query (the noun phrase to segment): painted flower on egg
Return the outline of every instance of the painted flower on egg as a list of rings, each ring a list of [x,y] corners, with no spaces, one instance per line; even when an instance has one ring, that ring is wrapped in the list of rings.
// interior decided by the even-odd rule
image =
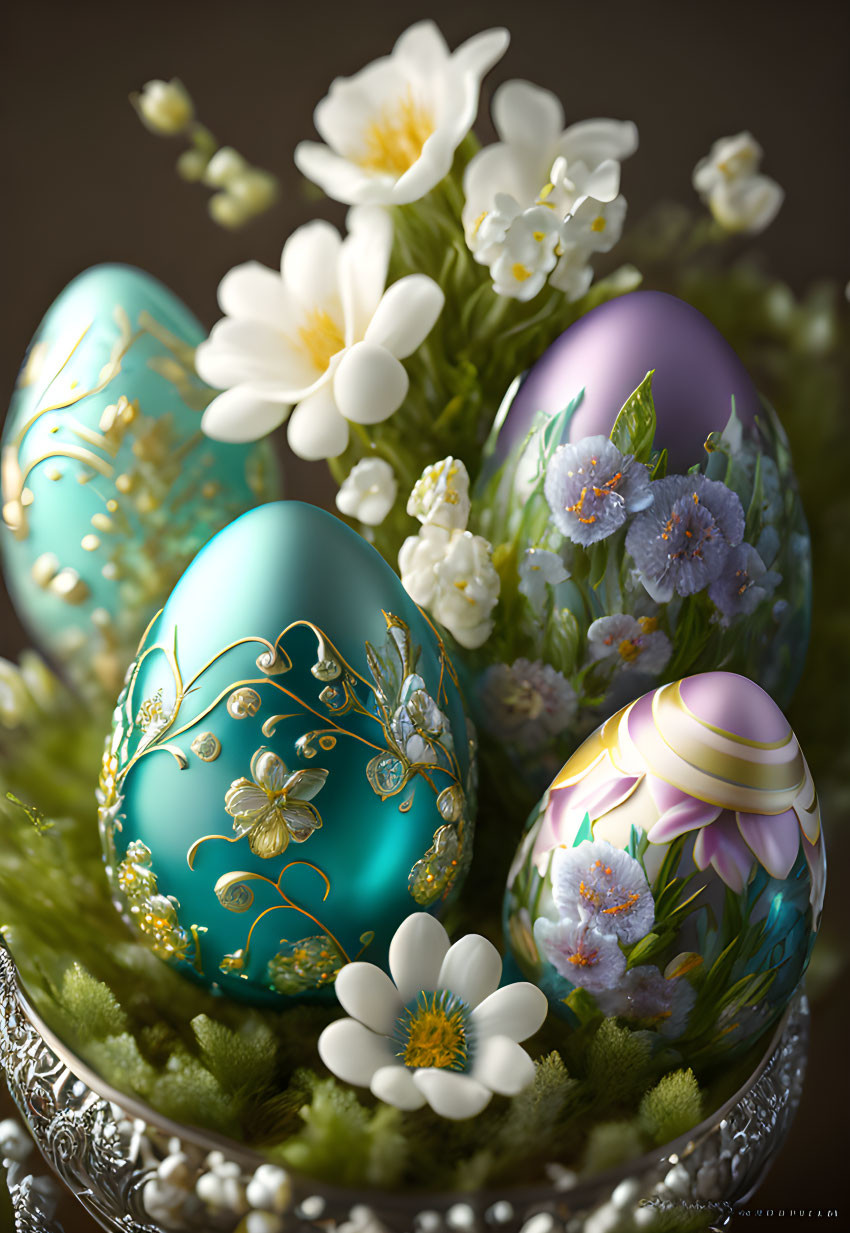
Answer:
[[[259,749],[251,760],[252,779],[242,778],[233,782],[225,795],[225,809],[234,819],[233,828],[238,836],[248,835],[251,851],[267,859],[281,854],[291,841],[303,844],[322,823],[318,810],[309,803],[323,787],[328,775],[328,770],[313,768],[289,773],[282,759],[267,749]]]
[[[707,673],[662,687],[621,710],[584,742],[556,777],[534,813],[510,873],[505,903],[507,937],[519,966],[539,983],[558,1012],[580,1023],[591,1006],[669,1037],[694,1064],[747,1046],[777,1018],[804,972],[819,923],[824,890],[825,864],[816,793],[800,748],[780,709],[752,681],[727,673]]]

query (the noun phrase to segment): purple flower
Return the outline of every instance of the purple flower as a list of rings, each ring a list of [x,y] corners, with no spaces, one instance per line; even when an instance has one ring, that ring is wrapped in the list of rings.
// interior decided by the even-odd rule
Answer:
[[[759,604],[770,595],[781,580],[781,575],[767,569],[756,549],[747,543],[742,543],[733,549],[722,572],[709,588],[709,597],[722,614],[724,624],[728,624],[733,617],[751,614]]]
[[[575,715],[577,703],[575,691],[567,679],[549,664],[518,658],[511,666],[503,663],[490,666],[482,676],[479,693],[484,723],[501,741],[527,752],[564,731]]]
[[[562,533],[574,542],[586,546],[610,536],[624,524],[628,514],[647,509],[653,499],[648,468],[630,455],[623,455],[607,437],[600,435],[585,438],[577,442],[558,446],[547,467],[544,490],[555,524]]]
[[[534,938],[542,954],[560,974],[575,986],[580,986],[591,992],[613,988],[625,973],[626,959],[614,935],[601,932],[589,924],[567,919],[554,922],[543,916],[536,920],[533,928]]]
[[[597,1001],[603,1013],[654,1025],[666,1036],[676,1037],[686,1029],[688,1017],[696,999],[695,991],[688,981],[674,976],[665,977],[657,966],[643,964],[628,970],[616,988],[599,992]]]
[[[654,674],[660,672],[670,659],[672,648],[669,638],[658,628],[658,621],[652,617],[636,618],[627,614],[615,614],[594,620],[588,630],[588,650],[592,660],[615,658],[618,667]]]
[[[626,539],[626,550],[633,557],[645,589],[656,602],[668,602],[676,592],[683,597],[703,590],[719,577],[728,564],[732,548],[740,544],[744,531],[744,512],[738,496],[723,483],[697,474],[684,476],[670,476],[652,483],[654,502],[651,508],[639,514],[632,523]]]
[[[574,848],[558,847],[553,854],[551,870],[554,903],[560,916],[592,923],[595,929],[618,936],[625,944],[636,942],[652,929],[654,922],[654,901],[641,865],[634,857],[605,840],[586,840]]]

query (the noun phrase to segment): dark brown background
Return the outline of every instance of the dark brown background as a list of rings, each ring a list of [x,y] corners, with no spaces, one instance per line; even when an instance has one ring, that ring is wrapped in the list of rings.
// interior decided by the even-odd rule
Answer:
[[[141,265],[170,285],[209,325],[216,318],[215,288],[223,272],[250,257],[276,266],[284,237],[318,211],[341,222],[342,207],[307,200],[290,159],[296,141],[311,134],[311,112],[334,74],[347,75],[390,48],[397,34],[418,17],[435,16],[452,46],[479,30],[500,23],[512,28],[513,46],[488,83],[524,76],[559,93],[569,120],[604,115],[637,121],[642,149],[624,168],[624,189],[634,218],[659,196],[691,200],[690,170],[715,137],[749,127],[766,148],[765,170],[787,188],[787,203],[760,245],[773,266],[798,290],[816,277],[848,278],[848,70],[850,9],[834,0],[761,3],[745,0],[560,3],[544,0],[409,3],[269,2],[75,3],[71,2],[17,4],[6,17],[0,65],[3,293],[0,315],[0,386],[11,392],[19,362],[41,315],[65,283],[89,264],[113,259]],[[846,1208],[845,1149],[848,1088],[846,997],[840,980],[816,1009],[810,1073],[801,1111],[783,1154],[751,1207],[752,1228],[812,1229],[819,1210]],[[180,74],[196,99],[200,116],[219,138],[283,177],[285,195],[273,213],[241,232],[227,234],[208,221],[205,190],[179,182],[172,169],[178,146],[145,133],[125,99],[146,80]],[[330,491],[323,466],[287,460],[288,494],[326,502]],[[11,656],[25,643],[16,618],[0,594],[0,650]],[[837,818],[830,819],[833,888],[850,855]],[[64,1215],[67,1233],[89,1233],[94,1226],[80,1215]],[[850,1227],[846,1210],[829,1227]],[[791,1218],[790,1209],[812,1211],[811,1218]]]

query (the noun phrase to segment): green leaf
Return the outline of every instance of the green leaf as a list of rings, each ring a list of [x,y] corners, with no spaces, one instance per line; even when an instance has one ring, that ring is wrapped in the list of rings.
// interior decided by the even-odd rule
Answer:
[[[629,954],[629,967],[633,966],[639,963],[644,959],[652,952],[659,940],[659,933],[651,932],[638,941],[631,950]]]
[[[573,841],[573,847],[577,847],[582,843],[586,841],[592,841],[593,837],[593,832],[588,812],[585,815]]]
[[[651,383],[654,370],[650,370],[640,384],[626,400],[617,417],[609,438],[623,454],[631,453],[640,462],[648,463],[651,456],[656,426],[656,420],[651,388]]]
[[[543,640],[542,654],[544,659],[565,676],[569,676],[575,670],[580,642],[580,630],[575,617],[569,608],[561,608],[553,612],[547,623]]]
[[[590,560],[590,573],[589,582],[592,589],[597,589],[605,577],[609,555],[609,540],[604,540],[592,545],[589,552]]]
[[[665,477],[667,473],[668,457],[668,450],[665,448],[656,454],[653,450],[653,460],[650,465],[650,476],[651,480],[657,480]]]

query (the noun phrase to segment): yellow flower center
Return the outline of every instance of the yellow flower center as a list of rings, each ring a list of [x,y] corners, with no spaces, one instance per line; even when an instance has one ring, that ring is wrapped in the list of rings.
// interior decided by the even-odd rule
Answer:
[[[366,169],[402,176],[420,157],[424,144],[434,131],[435,125],[431,112],[413,97],[412,89],[408,86],[407,93],[398,100],[394,108],[386,106],[368,127],[364,136],[365,152],[358,161]]]
[[[515,280],[522,283],[531,277],[531,272],[526,266],[521,263],[514,263],[512,267],[512,274]]]
[[[339,324],[331,314],[322,309],[312,309],[306,315],[304,323],[297,331],[301,345],[308,354],[313,365],[320,372],[325,372],[332,357],[345,347],[344,337]]]
[[[591,224],[590,231],[597,232],[601,232],[605,230],[607,224],[605,218],[600,215],[595,218]]]
[[[620,642],[618,649],[619,654],[624,661],[628,663],[634,662],[642,652],[644,648],[639,644],[637,639],[626,639]]]
[[[401,1056],[406,1066],[412,1068],[434,1068],[462,1070],[467,1062],[468,1048],[465,1018],[462,1007],[451,995],[422,992],[412,1010],[406,1011],[406,1020],[403,1024],[403,1033],[406,1038]]]
[[[544,709],[544,703],[540,693],[529,681],[515,681],[505,692],[504,699],[506,707],[531,719],[537,719]]]

